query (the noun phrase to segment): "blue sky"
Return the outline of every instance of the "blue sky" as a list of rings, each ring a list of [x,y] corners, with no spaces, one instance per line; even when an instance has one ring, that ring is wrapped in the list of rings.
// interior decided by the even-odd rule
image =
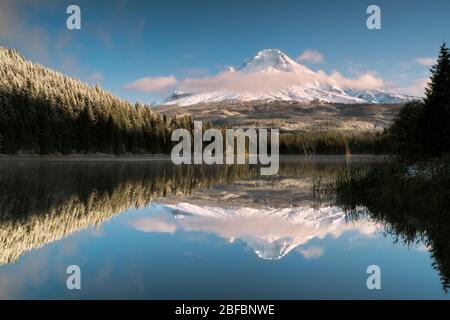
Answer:
[[[196,78],[216,74],[231,65],[238,66],[246,59],[252,57],[260,50],[267,48],[278,48],[294,59],[308,49],[320,52],[323,57],[322,63],[302,62],[313,70],[323,70],[328,73],[338,70],[345,77],[354,78],[368,72],[382,79],[386,85],[414,93],[429,75],[428,69],[442,41],[450,41],[450,0],[418,1],[351,1],[288,1],[219,0],[111,1],[62,1],[0,0],[0,45],[18,48],[27,58],[88,82],[100,82],[101,86],[124,98],[134,101],[152,102],[166,92],[144,92],[125,89],[126,84],[145,77],[173,77],[179,81],[185,78]],[[81,7],[82,30],[67,30],[66,25],[66,7],[75,3]],[[366,9],[372,3],[381,7],[382,30],[369,30],[366,26]]]

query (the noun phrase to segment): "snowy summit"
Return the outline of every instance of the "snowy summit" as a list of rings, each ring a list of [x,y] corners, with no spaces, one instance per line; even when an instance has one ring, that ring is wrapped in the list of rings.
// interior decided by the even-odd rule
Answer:
[[[254,57],[245,61],[240,68],[229,67],[226,71],[208,79],[195,79],[188,82],[187,90],[183,88],[164,101],[164,105],[178,105],[183,106],[206,103],[229,101],[282,101],[338,103],[350,104],[359,103],[405,103],[416,98],[379,89],[371,89],[353,88],[340,84],[339,80],[327,75],[321,71],[316,72],[303,65],[298,63],[278,49],[266,49],[261,51]]]

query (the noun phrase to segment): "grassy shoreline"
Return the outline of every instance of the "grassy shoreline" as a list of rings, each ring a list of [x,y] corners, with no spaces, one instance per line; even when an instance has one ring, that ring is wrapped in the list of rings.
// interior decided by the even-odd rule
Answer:
[[[7,154],[0,154],[0,160],[27,159],[54,160],[90,160],[88,159],[97,160],[128,160],[171,160],[171,154],[137,154],[123,155],[101,154],[71,154],[67,155],[55,154],[47,154],[45,155],[33,154],[13,155]],[[385,154],[356,154],[352,155],[334,154],[307,154],[309,155],[301,154],[280,154],[280,160],[299,159],[313,159],[317,160],[324,159],[330,160],[331,159],[356,159],[360,160],[371,159],[384,159],[389,156]]]

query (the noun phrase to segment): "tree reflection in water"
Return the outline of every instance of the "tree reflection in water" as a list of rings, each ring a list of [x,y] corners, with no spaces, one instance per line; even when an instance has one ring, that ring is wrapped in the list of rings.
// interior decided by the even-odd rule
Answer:
[[[395,242],[400,242],[408,246],[422,242],[428,249],[433,260],[432,264],[440,276],[443,288],[447,292],[450,287],[450,162],[447,160],[418,165],[413,167],[393,161],[362,170],[351,169],[342,171],[336,178],[333,190],[333,196],[335,204],[345,209],[350,219],[357,219],[363,214],[368,214],[371,219],[384,225],[386,232],[393,237]]]

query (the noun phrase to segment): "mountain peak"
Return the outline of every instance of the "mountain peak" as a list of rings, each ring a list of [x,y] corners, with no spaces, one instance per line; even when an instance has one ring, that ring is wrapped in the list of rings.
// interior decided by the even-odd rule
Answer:
[[[279,49],[265,49],[260,51],[252,58],[247,60],[238,70],[243,71],[259,71],[267,69],[275,69],[281,71],[294,71],[296,67],[301,66],[293,60]]]
[[[256,54],[255,58],[268,57],[287,58],[289,59],[289,57],[279,49],[265,49],[260,51]]]
[[[223,87],[217,86],[214,89],[175,95],[165,100],[163,104],[177,104],[183,106],[196,104],[229,101],[294,101],[306,103],[314,103],[318,101],[325,103],[342,103],[346,104],[359,103],[405,103],[414,99],[414,97],[393,93],[377,89],[369,90],[353,90],[345,87],[340,88],[334,79],[325,79],[322,75],[295,61],[278,49],[265,49],[260,51],[252,58],[245,61],[240,68],[235,69],[231,67],[227,69]],[[244,89],[248,83],[252,82],[252,78],[257,80],[254,86],[249,85]]]

